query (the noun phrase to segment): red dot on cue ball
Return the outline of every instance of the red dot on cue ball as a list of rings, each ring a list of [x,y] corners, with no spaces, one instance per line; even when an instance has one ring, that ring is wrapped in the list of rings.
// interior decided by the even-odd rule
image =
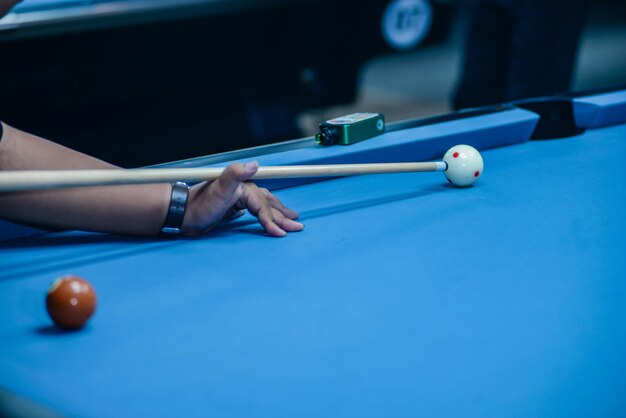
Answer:
[[[60,328],[68,330],[75,330],[81,328],[92,315],[95,310],[96,304],[96,294],[91,284],[82,278],[77,276],[68,275],[58,279],[52,284],[47,293],[46,302],[46,307],[49,315],[55,324]]]

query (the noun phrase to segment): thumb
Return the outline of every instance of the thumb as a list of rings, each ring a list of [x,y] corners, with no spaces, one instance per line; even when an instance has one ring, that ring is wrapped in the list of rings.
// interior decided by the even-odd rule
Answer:
[[[215,181],[210,186],[221,200],[226,202],[230,202],[234,196],[240,184],[250,179],[258,170],[258,161],[254,161],[244,164],[237,163],[229,165]]]
[[[251,179],[258,170],[259,166],[258,161],[255,160],[244,164],[242,164],[243,170],[237,174],[239,174],[238,180],[241,182],[246,181]],[[241,164],[232,164],[238,166]]]

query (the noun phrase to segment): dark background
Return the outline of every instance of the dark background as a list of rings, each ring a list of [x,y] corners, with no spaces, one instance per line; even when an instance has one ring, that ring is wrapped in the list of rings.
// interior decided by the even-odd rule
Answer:
[[[391,120],[407,119],[412,117],[438,114],[452,111],[451,100],[459,75],[463,55],[462,47],[464,23],[464,16],[457,14],[454,21],[452,33],[446,42],[430,45],[403,55],[389,55],[376,58],[365,65],[361,72],[359,96],[356,105],[348,107],[342,106],[309,113],[302,119],[308,129],[312,129],[313,121],[329,115],[350,111],[355,108],[372,108],[384,113]],[[615,0],[599,0],[589,2],[589,13],[578,51],[578,57],[571,90],[584,90],[610,88],[616,86],[626,86],[626,2]]]

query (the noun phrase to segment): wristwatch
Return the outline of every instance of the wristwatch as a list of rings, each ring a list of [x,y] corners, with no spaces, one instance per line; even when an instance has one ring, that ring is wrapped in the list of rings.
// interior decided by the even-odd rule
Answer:
[[[180,235],[187,204],[189,193],[189,186],[183,182],[176,182],[172,184],[171,198],[167,216],[159,234],[163,237],[171,238]]]

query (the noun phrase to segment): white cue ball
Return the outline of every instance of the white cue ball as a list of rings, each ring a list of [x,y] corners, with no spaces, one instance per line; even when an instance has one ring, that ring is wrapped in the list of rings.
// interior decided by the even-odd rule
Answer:
[[[456,145],[447,151],[442,160],[447,164],[447,168],[444,173],[450,182],[455,185],[461,187],[466,187],[471,185],[482,175],[484,166],[482,157],[476,149],[468,145]]]

